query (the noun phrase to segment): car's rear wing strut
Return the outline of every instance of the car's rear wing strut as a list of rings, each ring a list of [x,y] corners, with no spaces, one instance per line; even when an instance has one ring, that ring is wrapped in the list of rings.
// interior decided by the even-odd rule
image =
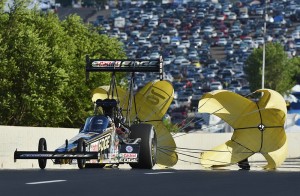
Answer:
[[[90,59],[88,55],[86,57],[86,78],[88,81],[89,77],[89,72],[159,72],[161,80],[163,77],[163,62],[162,57],[156,60],[150,60],[134,59],[112,60],[94,59]]]
[[[46,151],[42,152],[34,151],[17,151],[17,149],[14,153],[14,159],[16,162],[16,159],[98,159],[98,152],[62,152]]]

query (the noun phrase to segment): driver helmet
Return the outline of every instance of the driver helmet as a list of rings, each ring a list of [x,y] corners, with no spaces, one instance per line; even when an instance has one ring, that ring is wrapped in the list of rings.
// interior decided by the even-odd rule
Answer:
[[[109,124],[112,124],[112,120],[110,116],[107,116],[107,117]]]

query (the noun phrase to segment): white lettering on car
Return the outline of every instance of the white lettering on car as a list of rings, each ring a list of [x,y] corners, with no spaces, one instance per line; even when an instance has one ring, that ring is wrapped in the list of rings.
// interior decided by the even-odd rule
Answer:
[[[105,136],[99,140],[99,151],[101,152],[109,148],[111,136],[111,134]]]

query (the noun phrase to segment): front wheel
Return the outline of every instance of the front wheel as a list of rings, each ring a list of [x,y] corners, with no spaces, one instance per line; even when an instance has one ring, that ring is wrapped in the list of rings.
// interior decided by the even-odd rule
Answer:
[[[156,163],[156,159],[157,141],[155,129],[153,125],[149,124],[135,124],[130,127],[130,138],[134,139],[139,138],[141,138],[140,146],[139,161],[138,163],[132,163],[129,165],[133,168],[146,169],[152,169],[153,167]]]
[[[86,147],[85,140],[82,138],[81,137],[78,141],[77,150],[77,152],[82,153],[82,152],[86,152]],[[79,168],[82,169],[85,167],[86,160],[84,159],[77,159],[77,163]]]
[[[47,144],[45,138],[40,138],[38,146],[38,152],[43,152],[47,151]],[[40,159],[42,158],[38,159],[38,163],[40,168],[43,169],[45,169],[47,163],[47,159]]]

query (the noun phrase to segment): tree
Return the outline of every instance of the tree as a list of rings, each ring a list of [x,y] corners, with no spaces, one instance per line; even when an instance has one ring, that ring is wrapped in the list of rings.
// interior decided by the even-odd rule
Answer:
[[[300,84],[300,58],[298,57],[296,58],[292,58],[290,61],[291,64],[295,66],[291,67],[293,68],[289,70],[291,72],[292,78],[291,78],[293,82],[293,83],[298,84]]]
[[[265,71],[265,88],[269,88],[277,91],[283,93],[290,89],[296,83],[296,79],[299,62],[298,58],[289,59],[283,48],[281,44],[277,43],[267,43],[266,46]],[[245,72],[247,75],[247,79],[249,83],[251,90],[254,91],[261,88],[262,78],[262,66],[263,48],[256,48],[253,52],[249,57],[246,62]]]
[[[122,44],[115,39],[111,39],[105,35],[99,35],[98,30],[84,24],[79,16],[73,15],[67,17],[64,21],[60,21],[57,15],[51,13],[43,14],[35,10],[30,10],[26,9],[26,2],[20,0],[16,0],[13,9],[8,13],[1,12],[0,17],[0,25],[1,29],[0,36],[0,65],[2,69],[0,71],[0,124],[5,125],[40,126],[65,127],[78,127],[91,112],[92,108],[91,98],[90,94],[92,89],[103,84],[107,84],[110,79],[110,75],[105,73],[93,74],[88,84],[86,84],[85,77],[85,58],[86,54],[91,54],[93,58],[104,58],[108,59],[117,58],[125,58],[125,54],[122,48]]]

